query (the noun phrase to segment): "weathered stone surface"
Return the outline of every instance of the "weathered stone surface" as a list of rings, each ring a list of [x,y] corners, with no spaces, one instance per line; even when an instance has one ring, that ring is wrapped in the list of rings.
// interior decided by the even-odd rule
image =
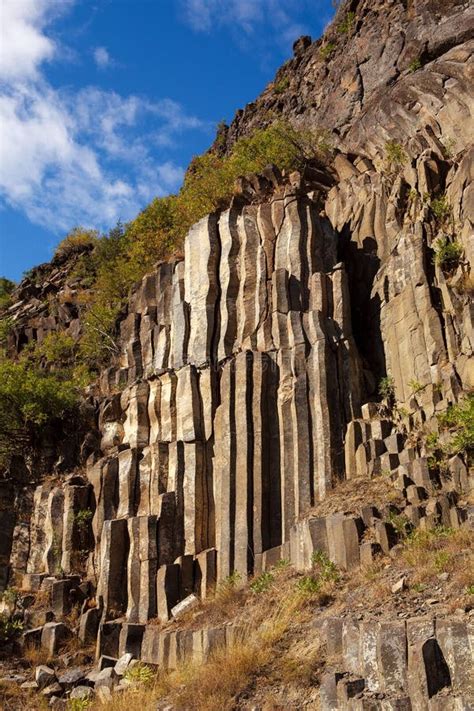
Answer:
[[[161,566],[158,570],[156,579],[157,599],[157,612],[159,619],[164,622],[169,620],[172,608],[176,605],[179,599],[179,566],[175,564]]]
[[[171,609],[171,614],[176,620],[199,605],[199,599],[193,593],[182,600],[176,605]]]
[[[35,668],[35,680],[38,688],[42,689],[56,681],[56,675],[53,669],[45,665],[41,665]]]
[[[49,622],[42,627],[41,642],[41,647],[52,657],[58,652],[62,644],[71,636],[71,632],[65,624],[58,622]]]

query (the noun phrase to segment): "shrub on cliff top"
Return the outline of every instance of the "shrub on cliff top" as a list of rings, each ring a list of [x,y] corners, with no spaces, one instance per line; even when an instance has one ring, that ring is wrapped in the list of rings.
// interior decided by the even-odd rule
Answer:
[[[155,199],[124,227],[120,224],[101,240],[95,232],[76,227],[59,246],[56,253],[62,255],[81,250],[88,245],[94,245],[93,251],[82,251],[71,274],[83,283],[82,303],[84,308],[83,332],[78,357],[92,367],[99,368],[116,350],[116,335],[117,319],[131,287],[153,268],[154,263],[182,254],[184,239],[191,226],[207,214],[227,207],[234,193],[236,178],[262,171],[270,162],[285,170],[301,169],[314,158],[324,161],[329,154],[330,144],[327,131],[296,130],[287,122],[279,120],[247,137],[239,138],[228,156],[209,151],[193,159],[186,173],[182,187],[178,194]]]
[[[58,245],[55,252],[55,257],[67,257],[72,254],[81,252],[86,248],[94,246],[99,236],[97,231],[86,229],[80,226],[75,226]]]

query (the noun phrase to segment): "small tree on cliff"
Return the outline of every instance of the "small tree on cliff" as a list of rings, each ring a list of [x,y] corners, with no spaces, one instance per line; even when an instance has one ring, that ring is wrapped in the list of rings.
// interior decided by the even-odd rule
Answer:
[[[44,427],[64,416],[75,407],[77,399],[76,389],[70,380],[62,380],[60,376],[42,371],[34,367],[23,358],[18,363],[7,359],[0,361],[0,466],[6,467],[12,455],[19,453],[26,454],[41,434]]]

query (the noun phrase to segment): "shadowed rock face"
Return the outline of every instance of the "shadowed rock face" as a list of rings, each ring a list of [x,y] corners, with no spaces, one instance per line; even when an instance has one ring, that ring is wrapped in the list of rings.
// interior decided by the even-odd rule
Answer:
[[[263,113],[272,108],[299,124],[334,129],[338,148],[332,165],[315,174],[280,176],[276,170],[240,183],[240,194],[227,209],[208,216],[193,226],[185,240],[184,260],[160,264],[137,285],[120,322],[120,354],[102,374],[87,424],[87,443],[73,460],[84,472],[63,481],[40,483],[19,519],[11,515],[16,488],[7,481],[0,494],[0,527],[8,533],[1,549],[2,584],[27,571],[31,585],[43,574],[79,572],[95,582],[99,607],[81,619],[81,637],[94,638],[100,620],[123,617],[127,624],[108,622],[100,627],[99,649],[107,655],[142,647],[144,659],[153,662],[166,648],[158,630],[141,626],[156,615],[167,621],[174,606],[193,592],[208,597],[216,582],[236,572],[244,579],[286,557],[301,571],[310,567],[312,552],[323,551],[345,571],[369,564],[378,550],[388,553],[397,540],[393,527],[370,506],[358,516],[307,517],[315,503],[331,498],[331,490],[339,480],[389,473],[406,500],[404,512],[414,526],[461,526],[466,518],[457,501],[469,488],[467,468],[459,456],[451,462],[450,481],[435,480],[422,453],[375,406],[380,378],[390,373],[397,401],[412,413],[407,428],[429,422],[474,385],[470,264],[473,249],[472,102],[472,10],[463,2],[351,2],[339,10],[336,27],[350,11],[356,14],[347,32],[328,31],[336,47],[327,61],[320,54],[321,43],[298,42],[293,59],[277,73],[289,77],[289,89],[276,99],[270,88],[234,120],[227,134],[227,145],[262,124]],[[383,689],[425,699],[454,682],[461,688],[466,671],[453,650],[451,626],[407,643],[405,623],[359,631],[347,624],[344,635],[347,672],[364,677],[368,691]],[[39,299],[26,283],[20,288],[13,348],[59,327],[80,331],[79,309],[41,317]],[[437,240],[447,236],[463,246],[459,265],[445,269],[433,260]],[[328,678],[326,694],[349,697],[360,692],[359,680]],[[67,292],[67,266],[48,277],[58,295]],[[402,149],[403,160],[389,164],[387,141]],[[420,667],[420,680],[407,679],[408,667]],[[436,199],[450,207],[444,216],[435,213]],[[361,538],[368,527],[374,534],[369,543]]]

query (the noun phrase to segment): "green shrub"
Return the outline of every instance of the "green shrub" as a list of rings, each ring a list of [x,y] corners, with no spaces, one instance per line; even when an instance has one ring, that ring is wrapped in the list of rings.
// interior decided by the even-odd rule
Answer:
[[[0,361],[0,460],[5,464],[11,455],[19,451],[24,453],[24,448],[32,445],[35,437],[41,433],[44,427],[56,419],[62,417],[75,407],[77,399],[76,389],[71,381],[61,379],[60,375],[48,373],[35,367],[25,358],[17,362],[6,360]]]
[[[409,72],[413,73],[419,70],[422,66],[422,64],[420,58],[416,58],[412,60],[408,66]]]
[[[451,215],[451,208],[447,200],[446,194],[445,196],[444,194],[434,199],[430,200],[430,208],[433,214],[438,221],[442,223],[446,221]]]
[[[22,632],[24,625],[20,620],[11,619],[6,615],[0,613],[0,643],[6,642],[17,636]]]
[[[394,168],[398,169],[405,165],[407,161],[407,156],[402,146],[394,140],[388,141],[385,145],[386,160],[390,168]]]
[[[132,683],[147,684],[151,683],[151,682],[155,676],[155,674],[152,668],[140,662],[130,667],[126,670],[123,678],[128,682]]]
[[[321,47],[319,51],[322,58],[327,61],[332,55],[334,52],[336,48],[336,44],[333,42],[327,42],[326,44]]]
[[[57,257],[67,257],[75,253],[79,253],[83,251],[87,248],[92,248],[96,243],[98,239],[98,235],[97,231],[84,228],[85,227],[78,226],[73,228],[57,246],[54,256]]]
[[[414,379],[411,379],[408,384],[412,392],[415,394],[423,390],[423,389],[427,386]]]
[[[69,335],[64,332],[57,331],[49,334],[45,337],[41,344],[37,345],[36,350],[40,358],[43,358],[47,364],[63,367],[69,365],[74,361],[76,349],[76,341]]]
[[[399,536],[405,539],[409,534],[412,527],[408,518],[404,514],[400,514],[390,510],[389,514],[388,519]]]
[[[78,698],[72,699],[71,698],[67,700],[67,711],[85,711],[90,708],[91,701],[87,699],[76,699]]]
[[[394,379],[390,374],[380,379],[378,390],[379,394],[383,399],[389,403],[394,400],[395,392]]]
[[[0,309],[4,309],[11,305],[11,295],[16,286],[14,282],[4,277],[0,277]]]
[[[276,83],[274,85],[273,89],[274,93],[279,94],[281,94],[285,92],[288,88],[290,84],[290,82],[289,78],[285,76]]]
[[[264,572],[256,578],[253,581],[250,585],[250,589],[251,589],[253,593],[258,594],[265,592],[270,586],[274,580],[274,576],[269,572]]]
[[[93,517],[93,511],[90,509],[80,509],[74,516],[74,521],[78,527],[82,531],[87,530],[88,527]]]
[[[311,557],[311,561],[320,581],[331,581],[336,582],[340,577],[336,566],[323,551],[314,551]]]
[[[451,242],[448,237],[444,236],[435,241],[434,248],[434,263],[441,267],[444,270],[451,271],[457,268],[463,255],[463,248],[461,244],[455,240]]]
[[[438,416],[438,420],[441,427],[449,432],[451,436],[448,448],[454,454],[465,451],[471,460],[474,449],[474,395],[470,394],[462,399],[459,403],[448,408],[447,412]]]
[[[296,586],[297,590],[303,593],[308,594],[315,594],[319,592],[321,585],[319,580],[311,576],[304,576],[297,581]]]
[[[355,12],[349,11],[341,22],[337,27],[338,31],[342,34],[349,34],[351,31],[354,23],[355,17]]]

